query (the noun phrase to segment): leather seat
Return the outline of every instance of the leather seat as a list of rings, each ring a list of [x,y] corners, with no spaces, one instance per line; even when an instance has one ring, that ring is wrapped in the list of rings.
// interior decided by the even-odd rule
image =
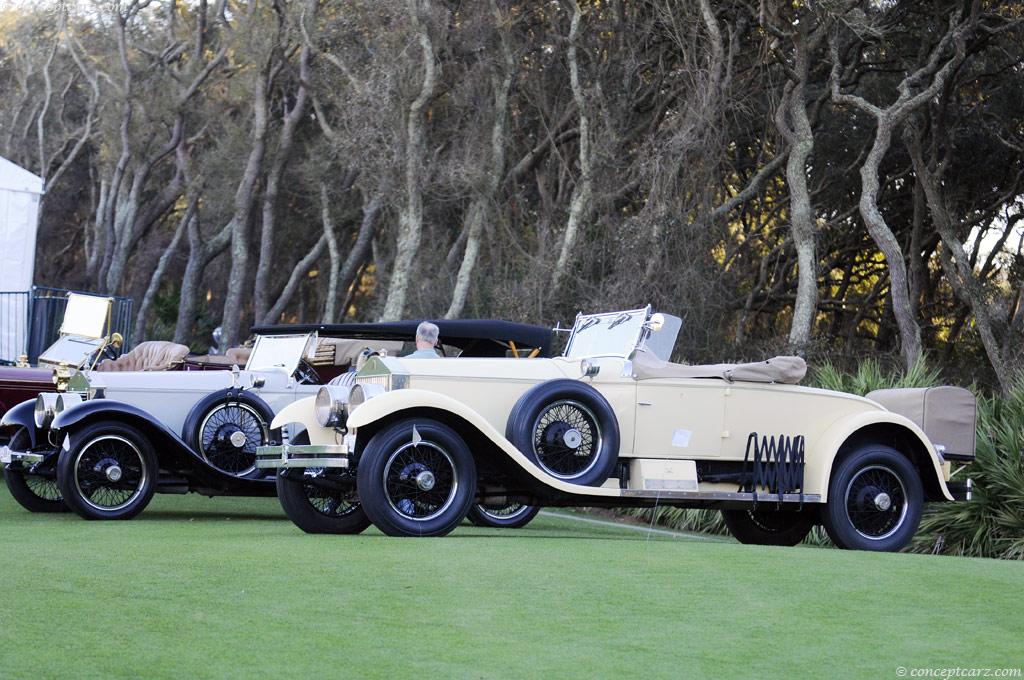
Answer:
[[[188,346],[167,341],[147,341],[141,343],[133,349],[115,360],[107,359],[99,363],[95,370],[100,371],[142,371],[167,370],[179,363],[189,354]]]

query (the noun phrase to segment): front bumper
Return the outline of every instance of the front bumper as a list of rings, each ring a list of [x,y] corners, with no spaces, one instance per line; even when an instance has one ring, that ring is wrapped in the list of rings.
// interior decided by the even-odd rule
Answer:
[[[329,445],[295,445],[265,446],[257,448],[256,461],[256,467],[262,469],[315,468],[348,468],[352,448],[348,443]]]
[[[39,453],[18,451],[12,450],[9,446],[5,445],[0,448],[0,464],[7,465],[14,463],[20,463],[24,466],[30,466],[43,462],[46,457],[43,453]]]

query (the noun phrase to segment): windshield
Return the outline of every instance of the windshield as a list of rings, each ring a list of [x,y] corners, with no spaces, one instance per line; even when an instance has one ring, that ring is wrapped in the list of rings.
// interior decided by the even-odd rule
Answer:
[[[112,298],[69,293],[60,332],[63,335],[85,336],[91,338],[99,338],[103,337],[110,312]]]
[[[94,338],[71,335],[64,335],[42,353],[37,361],[40,366],[52,365],[57,366],[63,363],[80,368],[84,365],[97,350],[101,348],[104,343],[103,338]]]
[[[249,371],[260,370],[278,370],[283,371],[290,375],[295,371],[308,346],[316,335],[315,332],[303,335],[258,335],[245,368]]]
[[[646,323],[651,318],[651,307],[641,309],[590,315],[578,314],[564,354],[567,358],[579,358],[603,356],[630,358],[638,347],[665,361],[669,360],[678,333],[681,327],[681,319],[672,315],[660,314],[662,325],[658,331],[652,331]]]
[[[591,356],[614,356],[629,357],[637,345],[644,323],[648,318],[650,308],[591,315],[578,315],[564,355],[569,358],[581,358]]]

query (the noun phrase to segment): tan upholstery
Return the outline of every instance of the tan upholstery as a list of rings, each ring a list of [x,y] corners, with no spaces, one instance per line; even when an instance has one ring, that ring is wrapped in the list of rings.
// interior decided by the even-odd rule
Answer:
[[[670,378],[719,378],[729,382],[739,381],[750,382],[796,384],[806,375],[806,362],[799,356],[779,356],[765,361],[739,364],[690,365],[677,364],[663,361],[649,353],[642,353],[637,354],[633,362],[633,370],[635,379]]]
[[[189,354],[189,348],[185,345],[164,341],[147,341],[141,343],[136,347],[115,360],[108,359],[101,362],[96,367],[96,371],[138,371],[167,370],[183,360]]]
[[[225,355],[229,364],[232,365],[237,365],[241,368],[244,368],[252,351],[252,347],[234,347],[226,350]]]
[[[404,343],[400,341],[362,340],[354,339],[332,338],[319,338],[313,356],[305,357],[314,365],[325,365],[344,366],[356,364],[361,353],[367,349],[391,356],[401,353]]]

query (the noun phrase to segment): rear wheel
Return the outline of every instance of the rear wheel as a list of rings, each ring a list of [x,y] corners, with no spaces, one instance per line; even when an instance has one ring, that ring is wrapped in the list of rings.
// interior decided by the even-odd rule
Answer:
[[[474,525],[482,527],[509,528],[520,528],[529,523],[540,512],[540,507],[515,503],[511,503],[502,507],[490,507],[480,504],[471,506],[468,512],[468,518]]]
[[[20,468],[8,468],[3,471],[7,486],[13,498],[26,509],[31,512],[48,513],[62,512],[66,510],[62,495],[57,485],[55,473],[48,474],[36,474],[27,472]],[[22,427],[11,439],[8,445],[11,450],[22,452],[31,449],[31,439],[28,432]],[[52,459],[49,464],[53,465]]]
[[[909,460],[893,448],[883,445],[869,444],[854,450],[838,463],[830,480],[828,502],[822,513],[822,522],[829,536],[837,546],[848,549],[880,551],[898,551],[908,544],[918,528],[923,510],[923,490],[920,476]]]
[[[104,421],[90,425],[71,435],[71,447],[60,452],[57,467],[58,486],[69,508],[86,519],[129,519],[141,512],[151,500],[154,493],[158,474],[157,458],[146,437],[134,427],[116,422]]]
[[[794,546],[806,537],[816,522],[816,516],[809,511],[777,510],[724,509],[720,511],[724,522],[732,535],[743,544]]]
[[[456,432],[444,424],[429,419],[416,419],[397,422],[374,435],[367,444],[361,456],[357,475],[359,497],[369,517],[380,530],[391,536],[442,536],[452,531],[466,516],[473,499],[476,487],[476,466],[469,448]]]

